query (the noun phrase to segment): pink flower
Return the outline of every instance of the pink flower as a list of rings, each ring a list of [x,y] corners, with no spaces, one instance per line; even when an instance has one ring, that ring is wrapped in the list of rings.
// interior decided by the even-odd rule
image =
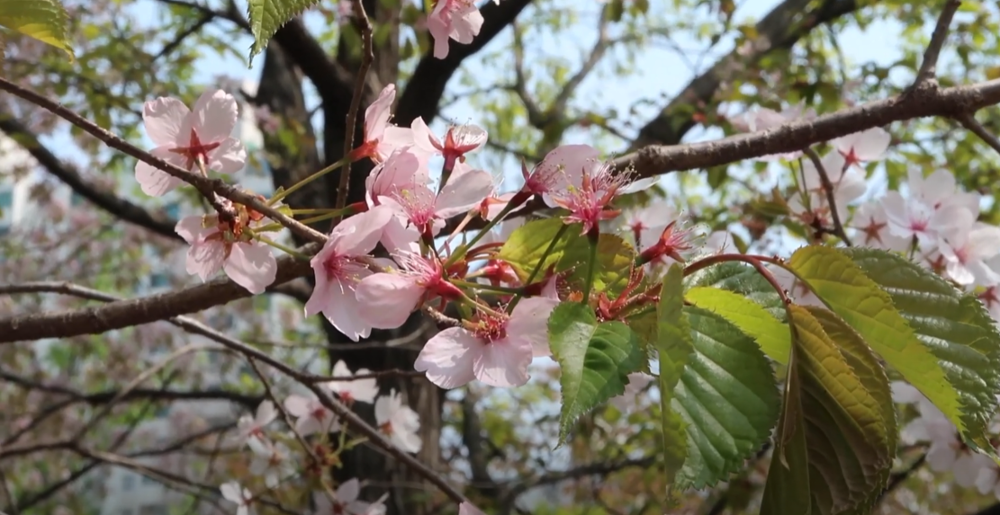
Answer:
[[[480,510],[472,504],[468,502],[464,502],[459,505],[459,515],[487,515]]]
[[[862,238],[859,244],[872,247],[900,251],[904,250],[910,245],[909,241],[891,234],[889,227],[889,221],[883,205],[877,201],[859,205],[849,225],[858,231],[858,236]]]
[[[284,443],[279,442],[275,444],[265,439],[254,437],[246,441],[255,455],[250,467],[251,474],[258,476],[264,476],[266,486],[273,488],[277,486],[279,482],[295,474],[295,466],[292,460],[290,451]]]
[[[378,206],[369,211],[349,217],[336,226],[322,249],[310,261],[316,277],[316,285],[304,308],[305,315],[310,316],[322,312],[334,327],[354,341],[370,336],[371,327],[364,324],[360,315],[358,302],[355,296],[355,287],[363,278],[372,274],[367,265],[356,259],[370,254],[382,236],[383,229],[393,215],[391,210],[383,206]]]
[[[391,116],[391,109],[395,96],[395,84],[389,84],[383,88],[376,100],[365,110],[364,133],[364,142],[350,154],[354,160],[368,157],[377,163],[383,162],[394,150],[414,143],[411,129],[397,127],[389,123]]]
[[[453,170],[456,161],[464,162],[464,155],[479,149],[487,142],[487,132],[478,126],[469,124],[449,127],[443,142],[439,140],[429,129],[425,122],[419,117],[412,122],[411,127],[413,131],[415,145],[429,153],[443,155],[445,159],[444,170]]]
[[[424,236],[436,235],[444,225],[446,220],[454,216],[465,213],[478,207],[483,200],[493,191],[493,178],[488,172],[478,170],[451,177],[437,195],[426,184],[413,184],[397,189],[386,196],[379,197],[379,203],[391,206]]]
[[[449,49],[449,38],[463,44],[471,44],[483,25],[484,19],[473,0],[437,0],[435,7],[427,19],[427,27],[434,40],[434,57],[440,59],[447,57]]]
[[[380,515],[385,513],[386,509],[384,503],[389,494],[385,494],[373,504],[358,500],[360,492],[360,483],[355,477],[339,485],[334,495],[335,500],[331,502],[329,496],[321,492],[314,492],[313,497],[316,508],[314,515],[329,515],[333,514],[344,515]]]
[[[370,404],[373,403],[378,392],[376,378],[355,379],[344,361],[340,360],[334,365],[332,377],[344,379],[325,382],[325,386],[335,393],[342,402],[349,405],[356,401]],[[359,376],[370,374],[372,372],[364,367],[356,371]]]
[[[277,415],[274,405],[271,401],[267,400],[261,402],[257,409],[254,418],[247,415],[242,416],[238,422],[239,433],[241,441],[245,441],[249,438],[254,437],[264,437],[263,428],[268,425],[276,419]]]
[[[297,418],[295,429],[302,437],[317,433],[329,433],[339,431],[341,426],[333,413],[328,409],[316,398],[309,398],[291,394],[284,402],[284,406],[289,414]]]
[[[247,515],[251,513],[250,506],[253,500],[253,496],[248,489],[242,487],[240,483],[234,481],[225,483],[220,486],[220,491],[224,499],[237,504],[237,508],[236,515]]]
[[[415,370],[427,373],[428,380],[442,388],[449,389],[460,387],[475,379],[492,386],[501,387],[522,386],[530,379],[527,370],[534,356],[549,356],[547,320],[558,302],[548,298],[532,297],[520,301],[509,318],[506,314],[495,315],[482,313],[477,321],[470,323],[471,328],[453,327],[443,330],[428,341],[417,358],[414,366]]]
[[[832,227],[833,223],[830,205],[818,170],[811,160],[804,160],[802,166],[802,191],[788,202],[789,210],[808,225],[817,225],[821,227]],[[830,152],[820,160],[833,187],[833,193],[839,219],[843,224],[849,215],[848,204],[863,195],[868,188],[863,175],[856,170],[847,167],[844,157],[836,152]]]
[[[568,189],[571,185],[580,188],[584,172],[591,172],[596,168],[600,166],[599,153],[596,149],[588,145],[563,145],[550,151],[530,174],[526,168],[521,169],[525,182],[522,190],[541,196],[549,207],[559,207],[551,196],[552,193]]]
[[[444,278],[442,265],[439,261],[429,259],[413,253],[401,253],[396,255],[395,260],[403,268],[399,271],[373,274],[363,279],[356,288],[356,294],[361,307],[361,315],[369,325],[375,328],[390,329],[401,326],[422,301],[438,296],[448,300],[453,300],[461,297],[461,291]]]
[[[752,132],[769,130],[797,120],[809,120],[816,117],[816,113],[812,108],[804,109],[804,105],[800,104],[786,108],[780,112],[765,108],[760,108],[753,112],[747,112],[731,118],[730,123],[738,130],[742,132]],[[758,160],[770,161],[780,159],[795,159],[802,155],[801,151],[763,156]]]
[[[277,268],[276,260],[269,247],[251,239],[252,235],[241,222],[224,223],[220,221],[218,215],[184,217],[175,225],[175,232],[191,245],[187,254],[186,269],[189,274],[196,274],[204,281],[222,269],[235,282],[254,294],[262,293],[275,279]]]
[[[881,128],[876,127],[834,139],[830,143],[844,158],[847,166],[858,165],[863,162],[876,161],[882,159],[891,141],[891,135]]]
[[[948,276],[960,285],[976,284],[982,286],[987,286],[1000,283],[1000,276],[986,262],[1000,253],[1000,228],[978,222],[964,227],[957,227],[946,233],[939,243],[939,249],[946,262],[946,271]]]
[[[391,442],[406,452],[414,453],[419,452],[422,446],[422,442],[418,433],[420,426],[419,415],[409,407],[404,405],[398,394],[395,390],[391,390],[390,395],[379,397],[376,401],[374,406],[376,421],[381,432],[389,437]]]
[[[222,90],[204,92],[196,103],[192,112],[180,99],[161,97],[144,104],[143,119],[147,134],[156,146],[150,153],[155,156],[189,171],[199,170],[203,167],[222,173],[233,173],[243,168],[247,158],[246,150],[240,141],[230,136],[237,124],[238,108],[235,98]],[[141,161],[136,164],[135,175],[143,192],[151,196],[160,196],[180,185],[183,181]]]
[[[380,204],[380,197],[388,196],[397,191],[429,183],[427,155],[415,151],[414,147],[403,147],[395,150],[381,163],[374,168],[366,180],[366,198],[369,206],[375,206]]]
[[[578,223],[583,224],[581,234],[587,234],[597,227],[600,221],[616,218],[621,211],[610,208],[611,202],[629,182],[630,178],[628,173],[616,173],[610,165],[604,165],[591,172],[587,170],[582,173],[581,187],[571,186],[563,190],[558,190],[551,193],[552,198],[557,205],[571,212],[562,218],[566,224]]]

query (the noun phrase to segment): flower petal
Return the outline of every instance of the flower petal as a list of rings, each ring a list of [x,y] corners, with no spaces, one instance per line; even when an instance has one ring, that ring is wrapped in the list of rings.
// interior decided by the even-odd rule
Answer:
[[[474,356],[473,363],[473,370],[476,378],[486,384],[497,387],[512,387],[524,385],[529,379],[527,369],[531,362],[533,351],[530,343],[526,340],[518,338],[506,338],[492,342],[484,347],[482,352]]]
[[[135,168],[135,177],[144,193],[154,197],[159,197],[183,184],[182,180],[139,160]],[[168,147],[162,146],[154,149],[150,152],[153,156],[160,158],[183,168],[185,164],[182,157],[169,151]]]
[[[552,311],[559,303],[558,299],[542,297],[530,297],[522,300],[514,309],[507,326],[507,333],[512,338],[519,338],[528,342],[532,347],[534,357],[543,357],[551,355],[548,340],[548,319]]]
[[[356,291],[357,299],[360,303],[362,308],[362,315],[368,324],[375,328],[392,329],[401,326],[409,317],[424,293],[424,288],[418,285],[414,278],[399,274],[377,273],[362,280],[358,285]]]
[[[462,174],[458,177],[454,177],[446,184],[437,197],[435,203],[435,212],[439,218],[446,219],[469,211],[478,206],[493,190],[493,177],[487,172],[479,170]]]
[[[473,372],[473,362],[476,357],[480,356],[487,344],[467,330],[455,326],[442,331],[430,339],[423,347],[414,364],[414,369],[419,372],[426,372],[427,379],[434,384],[444,389],[453,389],[464,385],[476,378]]]
[[[391,107],[395,97],[395,84],[388,84],[383,88],[378,97],[365,111],[364,129],[366,142],[375,141],[382,137],[391,115]]]
[[[190,112],[189,108],[179,99],[167,97],[161,97],[145,103],[143,109],[143,120],[147,134],[156,146],[174,147],[183,146],[177,143],[182,140],[186,142],[189,135],[190,126],[185,126],[185,122],[190,123],[187,119]]]
[[[193,127],[202,143],[220,142],[230,137],[236,125],[238,116],[238,107],[236,99],[231,94],[221,90],[206,90],[195,103],[192,113],[194,118]]]
[[[237,172],[243,169],[247,161],[247,152],[241,141],[231,137],[227,137],[217,148],[210,152],[209,159],[208,168],[217,172],[229,174]]]
[[[334,246],[335,251],[338,255],[356,257],[370,253],[378,243],[382,236],[385,227],[394,215],[393,210],[385,206],[376,206],[370,210],[350,217],[342,221],[331,233],[331,241],[335,241]]]
[[[260,244],[244,243],[237,243],[232,245],[229,257],[224,264],[224,269],[227,275],[235,282],[254,294],[262,293],[275,280],[277,268],[276,260],[269,247]]]
[[[192,244],[187,253],[186,260],[186,271],[190,274],[197,274],[203,281],[207,281],[209,277],[213,276],[221,269],[226,258],[225,253],[225,245],[216,239],[211,241],[199,241]]]

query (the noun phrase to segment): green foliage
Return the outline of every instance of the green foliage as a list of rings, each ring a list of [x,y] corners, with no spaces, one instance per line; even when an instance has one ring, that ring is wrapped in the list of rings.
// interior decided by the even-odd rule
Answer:
[[[966,435],[974,438],[980,436],[972,432],[978,428],[966,426],[958,392],[949,382],[941,365],[928,347],[918,339],[907,322],[894,307],[892,299],[845,254],[832,248],[810,245],[796,251],[788,262],[789,267],[836,313],[858,332],[872,348],[935,404]]]
[[[677,473],[685,463],[688,453],[687,448],[685,423],[671,406],[674,390],[693,350],[690,328],[684,312],[683,269],[676,264],[669,269],[662,284],[659,302],[657,306],[657,336],[656,346],[660,363],[659,378],[664,457],[667,484],[671,486]]]
[[[780,321],[784,321],[786,316],[784,305],[779,295],[769,283],[752,267],[743,263],[728,262],[709,267],[690,275],[686,280],[686,286],[690,288],[701,287],[712,287],[735,293],[763,307],[773,316]]]
[[[688,457],[678,475],[678,484],[685,487],[701,488],[725,479],[740,468],[747,459],[760,449],[769,436],[779,415],[779,399],[770,364],[755,342],[722,316],[697,307],[685,307],[684,312],[690,325],[693,351],[675,389],[671,407],[679,414],[686,425]]]
[[[736,293],[720,289],[707,287],[695,287],[686,292],[686,299],[696,306],[715,312],[734,324],[747,334],[755,339],[763,352],[769,357],[782,364],[787,364],[790,347],[790,334],[787,326],[773,316],[761,306]]]
[[[65,51],[71,61],[75,59],[67,31],[68,15],[59,0],[0,0],[0,25],[48,44]]]
[[[587,239],[579,234],[579,226],[566,226],[559,217],[528,222],[514,231],[499,252],[499,256],[512,265],[521,280],[526,280],[537,267],[541,266],[541,272],[534,277],[538,281],[551,266],[557,272],[572,270],[568,278],[574,285],[583,285],[591,249]],[[598,241],[597,258],[593,288],[595,292],[607,291],[613,293],[620,292],[627,282],[635,256],[635,251],[631,245],[618,236],[611,234],[601,234]]]
[[[941,364],[949,381],[957,391],[961,402],[961,417],[968,437],[982,450],[992,450],[992,446],[984,439],[988,424],[997,408],[996,394],[1000,389],[1000,337],[989,314],[975,297],[962,293],[940,277],[897,255],[871,249],[857,248],[844,251],[870,278],[889,294],[895,307],[912,329],[916,336],[933,354]]]
[[[564,302],[556,307],[548,320],[549,336],[552,353],[561,368],[562,408],[560,420],[560,443],[564,441],[570,426],[578,417],[610,398],[623,394],[628,380],[627,375],[639,369],[645,356],[640,347],[638,339],[628,326],[618,321],[598,322],[593,310],[583,303]]]
[[[254,42],[251,47],[249,58],[252,62],[253,57],[263,51],[269,41],[282,26],[308,8],[318,3],[318,0],[248,0],[248,15],[252,32],[254,37]]]
[[[813,513],[836,514],[870,507],[887,482],[894,453],[892,433],[896,431],[895,416],[891,402],[884,402],[891,397],[888,381],[867,345],[831,311],[792,305],[790,309],[795,335],[785,402],[775,452],[761,513],[809,513]],[[807,478],[809,488],[803,488],[803,478]],[[802,492],[809,492],[808,500]]]

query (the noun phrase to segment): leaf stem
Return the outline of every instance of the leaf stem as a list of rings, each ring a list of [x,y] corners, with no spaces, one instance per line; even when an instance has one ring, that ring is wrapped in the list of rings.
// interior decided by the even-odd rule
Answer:
[[[533,283],[533,282],[539,273],[543,265],[558,243],[562,238],[569,226],[563,223],[541,257],[539,261],[528,278],[524,283],[525,287]],[[519,294],[513,299],[509,305],[510,310],[514,309],[523,296]]]
[[[299,252],[284,245],[278,243],[268,238],[258,237],[259,241],[273,247],[278,249],[286,253],[299,259],[305,260],[309,260],[311,258]]]
[[[351,155],[346,157],[320,170],[305,178],[288,188],[277,193],[268,201],[268,205],[273,205],[279,201],[317,179],[345,165],[351,160]]]
[[[589,305],[590,296],[593,285],[597,261],[597,252],[599,237],[599,229],[595,226],[587,233],[588,239],[589,247],[588,265],[583,296],[581,303],[585,305]]]

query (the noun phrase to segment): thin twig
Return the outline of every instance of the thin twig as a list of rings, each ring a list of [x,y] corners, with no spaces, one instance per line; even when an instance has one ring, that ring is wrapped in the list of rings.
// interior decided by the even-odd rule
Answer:
[[[109,147],[115,149],[150,165],[193,186],[220,211],[220,216],[225,216],[226,209],[221,206],[215,196],[219,196],[249,207],[269,217],[309,241],[324,243],[328,240],[327,236],[299,222],[268,205],[255,195],[227,183],[219,179],[211,179],[188,171],[157,157],[135,146],[116,135],[90,121],[73,111],[52,100],[0,77],[0,89],[41,107],[64,119],[105,143]]]
[[[1000,139],[995,135],[991,133],[981,124],[976,120],[974,114],[970,113],[964,113],[955,117],[955,118],[962,126],[976,135],[992,148],[1000,154]]]
[[[839,216],[837,208],[833,185],[826,169],[817,153],[812,149],[807,147],[803,151],[814,165],[820,178],[831,213],[831,217],[834,225],[834,234],[842,240],[848,247],[853,246],[846,233]]]
[[[347,116],[344,147],[344,156],[349,155],[353,149],[357,117],[366,82],[369,69],[374,58],[372,42],[372,26],[364,7],[362,0],[352,0],[355,24],[359,25],[363,43],[362,58],[357,74],[353,95]],[[346,206],[350,182],[351,168],[352,163],[349,159],[342,169],[338,187],[335,209],[340,209]]]
[[[936,67],[940,53],[949,32],[949,28],[956,12],[961,4],[961,0],[948,0],[943,9],[940,15],[932,35],[931,40],[924,53],[923,60],[915,81],[914,86],[915,87],[928,82],[934,80],[936,76]]]

